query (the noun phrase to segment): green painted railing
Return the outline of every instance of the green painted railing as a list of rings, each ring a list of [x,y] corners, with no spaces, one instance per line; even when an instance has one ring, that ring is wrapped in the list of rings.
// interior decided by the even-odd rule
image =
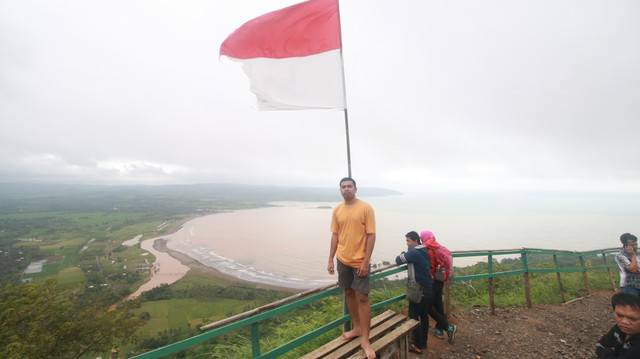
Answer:
[[[473,280],[489,278],[491,310],[494,308],[493,301],[492,280],[497,277],[523,274],[525,278],[525,286],[528,307],[531,307],[528,283],[528,273],[557,273],[561,289],[560,273],[571,272],[584,272],[587,290],[589,290],[586,271],[593,270],[617,268],[616,263],[606,264],[606,254],[617,252],[620,248],[614,248],[582,252],[577,252],[541,249],[522,248],[507,250],[458,251],[452,253],[454,258],[473,257],[487,257],[488,267],[488,273],[454,277],[451,282]],[[265,359],[278,357],[331,330],[348,322],[351,318],[348,314],[336,319],[329,323],[265,353],[261,353],[258,327],[260,322],[291,310],[332,295],[342,293],[335,283],[325,287],[313,289],[220,321],[201,327],[202,333],[183,340],[133,357],[137,359],[154,359],[163,357],[241,328],[251,326],[252,346],[253,358]],[[493,272],[493,256],[519,255],[522,262],[522,269],[500,272]],[[538,254],[553,255],[556,268],[528,268],[527,254]],[[372,281],[406,271],[406,266],[391,265],[372,271],[371,277]],[[580,258],[581,268],[557,268],[557,256],[576,256]],[[372,311],[382,308],[405,299],[405,294],[372,304]],[[585,267],[583,257],[602,255],[605,265]],[[445,290],[445,301],[449,304],[448,285]],[[615,284],[609,272],[612,283],[615,290]]]
[[[489,269],[488,273],[453,278],[451,281],[457,281],[479,279],[521,274],[526,272],[531,273],[545,273],[568,272],[583,272],[589,270],[593,270],[613,268],[618,268],[615,263],[610,264],[606,263],[606,254],[616,253],[620,251],[620,248],[612,248],[580,252],[556,250],[528,248],[521,249],[499,250],[467,251],[457,251],[452,253],[453,258],[472,257],[484,256],[488,257]],[[583,258],[589,256],[603,256],[604,265],[593,267],[585,267],[583,262],[581,268],[556,268],[538,268],[530,268],[529,269],[526,254],[534,254],[558,256],[569,256],[576,257]],[[523,269],[501,272],[492,272],[492,260],[494,256],[507,256],[510,255],[519,255],[522,261]]]
[[[480,279],[488,279],[489,284],[489,300],[491,313],[495,313],[495,307],[493,285],[493,279],[499,277],[523,274],[525,283],[525,297],[528,308],[532,307],[529,278],[529,274],[542,273],[556,273],[562,299],[562,302],[566,302],[565,293],[562,282],[561,273],[582,272],[586,290],[590,294],[590,287],[587,274],[587,271],[596,270],[607,270],[614,292],[617,288],[610,270],[618,267],[613,261],[611,264],[607,263],[607,254],[617,253],[621,248],[609,248],[582,252],[531,248],[522,248],[520,249],[473,251],[457,251],[452,254],[454,258],[487,256],[488,269],[487,273],[455,277],[450,280],[451,282],[475,280]],[[513,256],[519,254],[522,265],[521,269],[499,272],[493,272],[493,256]],[[553,257],[555,268],[529,268],[527,257],[528,254],[545,255],[549,255]],[[559,256],[578,257],[581,267],[559,268],[557,258]],[[598,266],[588,266],[585,264],[584,257],[602,256],[603,264]],[[449,313],[450,299],[448,284],[445,288],[445,312]]]

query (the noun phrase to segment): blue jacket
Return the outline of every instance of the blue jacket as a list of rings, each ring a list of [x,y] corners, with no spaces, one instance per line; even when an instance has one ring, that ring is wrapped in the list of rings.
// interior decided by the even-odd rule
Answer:
[[[423,284],[423,293],[427,294],[431,294],[433,289],[433,282],[430,269],[431,267],[430,257],[427,248],[423,245],[419,245],[408,249],[410,250],[402,253],[396,257],[396,264],[400,264],[413,263],[414,267],[415,277],[416,282]]]

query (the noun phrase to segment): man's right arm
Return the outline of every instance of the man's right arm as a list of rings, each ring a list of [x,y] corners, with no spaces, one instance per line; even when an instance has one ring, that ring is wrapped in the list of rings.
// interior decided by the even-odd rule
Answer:
[[[397,256],[395,260],[396,264],[400,265],[406,263],[406,259],[404,255],[405,254],[404,250],[400,255]]]
[[[401,265],[401,264],[410,263],[415,263],[415,259],[417,259],[413,256],[415,255],[415,250],[407,250],[406,252],[402,252],[399,256],[396,257],[396,264]]]
[[[338,234],[336,233],[332,233],[331,240],[330,248],[330,252],[327,270],[329,274],[334,274],[334,257],[336,253],[337,249],[338,241]]]

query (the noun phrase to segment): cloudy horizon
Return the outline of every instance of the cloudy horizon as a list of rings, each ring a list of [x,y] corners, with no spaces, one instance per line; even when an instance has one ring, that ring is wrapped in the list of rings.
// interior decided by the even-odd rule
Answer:
[[[353,175],[360,185],[407,190],[423,189],[640,191],[640,147],[635,143],[640,132],[640,3],[636,1],[461,1],[456,3],[431,1],[350,0],[340,2]],[[234,2],[116,1],[111,2],[11,0],[0,3],[0,182],[54,182],[100,184],[157,184],[234,183],[328,187],[347,174],[343,112],[335,110],[289,111],[258,111],[247,79],[238,64],[218,56],[219,45],[233,30],[256,16],[299,2],[294,0],[239,0]]]

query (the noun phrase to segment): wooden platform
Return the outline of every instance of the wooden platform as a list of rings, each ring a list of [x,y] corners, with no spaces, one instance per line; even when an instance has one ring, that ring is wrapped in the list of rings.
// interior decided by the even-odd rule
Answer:
[[[370,343],[378,359],[404,359],[408,358],[409,339],[409,333],[419,322],[400,314],[388,310],[383,313],[371,319]],[[306,359],[324,358],[329,359],[356,358],[366,358],[363,352],[360,348],[360,337],[350,339],[352,340],[344,341],[339,337],[302,357]]]

